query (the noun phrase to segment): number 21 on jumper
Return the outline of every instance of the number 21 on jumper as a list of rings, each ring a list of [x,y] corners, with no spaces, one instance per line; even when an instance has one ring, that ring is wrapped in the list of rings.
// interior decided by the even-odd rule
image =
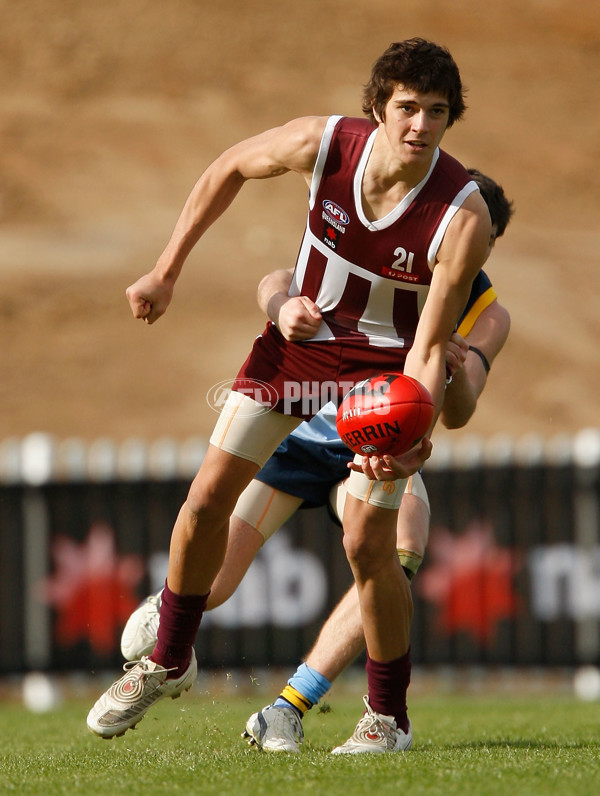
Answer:
[[[408,273],[412,273],[412,268],[414,257],[414,252],[407,252],[403,247],[399,247],[394,251],[394,255],[398,258],[392,263],[392,268]]]

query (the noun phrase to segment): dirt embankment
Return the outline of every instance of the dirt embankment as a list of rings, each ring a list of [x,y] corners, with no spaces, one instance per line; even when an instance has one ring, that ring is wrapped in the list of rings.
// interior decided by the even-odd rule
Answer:
[[[497,178],[515,203],[517,214],[489,264],[489,272],[514,321],[509,343],[494,367],[486,393],[468,431],[484,435],[570,432],[600,422],[600,293],[597,289],[600,107],[594,99],[600,80],[600,7],[592,1],[537,0],[526,5],[509,0],[484,8],[474,0],[451,4],[428,0],[402,10],[396,0],[301,1],[295,4],[225,0],[212,4],[186,0],[107,0],[99,6],[74,2],[13,4],[0,0],[3,23],[0,33],[0,237],[2,253],[0,276],[0,439],[37,430],[83,438],[208,434],[215,419],[204,398],[211,384],[233,376],[264,322],[254,303],[254,288],[265,271],[294,262],[305,214],[305,187],[294,177],[249,185],[191,256],[168,314],[151,328],[132,320],[123,294],[126,286],[152,267],[199,172],[228,144],[298,115],[359,112],[360,91],[374,58],[393,40],[418,34],[446,44],[456,57],[469,90],[467,118],[448,133],[445,146],[451,153]]]

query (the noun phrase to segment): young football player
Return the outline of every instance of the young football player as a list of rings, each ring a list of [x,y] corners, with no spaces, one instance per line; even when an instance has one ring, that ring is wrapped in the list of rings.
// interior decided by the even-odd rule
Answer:
[[[228,547],[224,563],[213,585],[206,610],[217,607],[227,600],[238,586],[260,548],[299,508],[330,505],[339,518],[344,512],[346,467],[353,455],[340,441],[335,425],[335,406],[329,405],[310,422],[301,424],[280,446],[240,497],[231,519]],[[296,752],[303,737],[301,718],[328,690],[335,679],[365,647],[356,589],[352,586],[325,623],[315,645],[275,702],[252,715],[247,723],[246,734],[263,749]],[[510,323],[508,312],[499,303],[487,276],[482,271],[474,282],[467,306],[447,349],[447,364],[453,379],[446,389],[441,418],[447,428],[463,427],[474,412],[492,363],[506,341]],[[421,564],[428,536],[429,518],[427,494],[418,472],[409,481],[398,513],[397,532],[398,556],[408,579],[412,579]],[[130,617],[123,631],[121,649],[126,660],[136,660],[150,653],[156,643],[161,591],[148,598]],[[469,168],[489,208],[492,226],[488,256],[509,223],[513,210],[501,187],[489,177]],[[259,303],[264,311],[276,314],[274,308],[289,286],[291,271],[278,271],[264,278],[259,290]],[[311,332],[311,319],[298,315],[284,322],[281,330],[288,339],[302,339]],[[407,616],[412,616],[412,603],[408,600],[405,609]]]
[[[310,190],[307,224],[287,301],[302,304],[320,315],[318,330],[307,340],[289,341],[272,322],[254,344],[215,427],[206,456],[174,524],[156,647],[106,692],[88,713],[88,728],[102,737],[114,737],[135,726],[157,700],[190,689],[197,673],[193,644],[210,592],[227,550],[229,519],[240,494],[284,438],[303,420],[310,420],[328,400],[340,400],[352,385],[380,372],[402,369],[430,391],[438,413],[442,406],[446,377],[446,347],[486,255],[491,227],[488,210],[476,184],[463,166],[439,147],[446,129],[462,116],[465,108],[459,69],[447,49],[417,37],[391,45],[376,61],[363,95],[366,120],[343,117],[305,117],[241,142],[227,150],[207,168],[188,197],[171,238],[154,268],[126,291],[134,316],[152,324],[166,311],[187,256],[206,230],[225,211],[247,180],[275,177],[290,171],[302,176]],[[427,436],[418,447],[400,457],[357,457],[351,465],[343,521],[343,544],[357,588],[367,652],[368,711],[379,728],[378,743],[355,750],[344,745],[335,751],[395,751],[409,748],[412,740],[405,695],[410,677],[407,618],[403,609],[410,589],[396,552],[396,519],[405,479],[420,468],[432,451]],[[251,385],[260,390],[265,383],[276,398],[272,412],[243,392]],[[381,482],[398,481],[392,495]],[[315,382],[324,391],[314,400]]]

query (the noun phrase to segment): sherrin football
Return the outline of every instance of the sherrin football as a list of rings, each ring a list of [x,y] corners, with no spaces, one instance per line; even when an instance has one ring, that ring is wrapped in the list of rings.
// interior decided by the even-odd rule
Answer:
[[[336,420],[337,429],[341,439],[353,451],[361,455],[377,455],[390,454],[396,456],[408,451],[425,435],[433,420],[434,406],[431,394],[419,381],[399,373],[385,373],[357,384],[344,398],[338,410]]]

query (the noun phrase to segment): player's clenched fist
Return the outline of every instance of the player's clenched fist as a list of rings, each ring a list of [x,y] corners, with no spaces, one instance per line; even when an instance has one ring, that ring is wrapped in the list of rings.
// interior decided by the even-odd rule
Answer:
[[[319,329],[321,322],[321,313],[318,307],[310,298],[303,296],[289,298],[288,296],[278,309],[276,324],[285,339],[292,341],[297,341],[311,339]]]
[[[126,290],[126,295],[132,311],[134,318],[144,320],[148,325],[157,320],[166,310],[172,298],[173,288],[172,284],[156,276],[153,271],[139,279]]]

